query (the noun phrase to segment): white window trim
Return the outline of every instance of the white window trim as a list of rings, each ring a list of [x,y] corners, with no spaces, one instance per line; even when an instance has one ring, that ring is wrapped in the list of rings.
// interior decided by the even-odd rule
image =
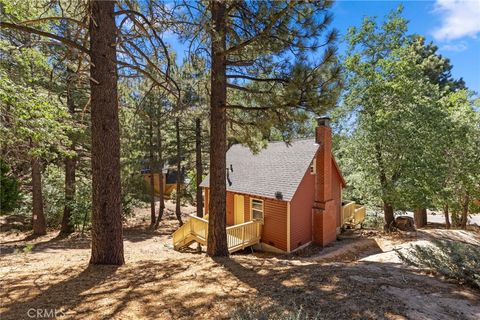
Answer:
[[[262,203],[262,211],[261,209],[262,215],[262,219],[256,219],[262,221],[263,224],[265,212],[265,205],[264,200],[255,198],[250,198],[250,214],[251,220],[254,220],[253,211],[254,210],[253,205],[253,200],[258,201]],[[261,210],[255,209],[256,211],[260,211]]]

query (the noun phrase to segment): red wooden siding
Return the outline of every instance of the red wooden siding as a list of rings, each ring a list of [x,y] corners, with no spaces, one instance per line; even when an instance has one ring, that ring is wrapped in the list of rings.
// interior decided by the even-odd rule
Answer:
[[[332,169],[334,172],[332,178],[332,197],[335,204],[336,226],[336,227],[340,227],[341,225],[341,198],[342,182],[341,178],[340,173],[336,168],[335,164],[334,163],[333,164],[334,160],[332,157]]]
[[[310,173],[310,169],[308,169],[291,201],[290,214],[291,223],[290,228],[291,239],[290,242],[290,250],[294,250],[300,246],[312,241],[312,208],[314,200],[314,196],[315,176]]]
[[[291,240],[290,242],[291,250],[294,250],[300,246],[312,241],[312,207],[314,202],[315,184],[315,176],[310,174],[309,168],[303,178],[291,202],[291,223],[290,230]],[[325,211],[319,218],[318,224],[314,232],[320,236],[322,245],[326,245],[336,239],[336,228],[340,226],[341,214],[341,196],[342,182],[340,174],[336,167],[332,157],[331,175],[325,175],[331,177],[331,183],[326,183],[331,189],[331,196],[332,200],[325,203]]]
[[[258,199],[264,201],[264,223],[261,234],[261,241],[267,244],[282,250],[287,251],[287,202],[285,201],[278,200],[250,195],[230,192],[227,192],[227,224],[233,225],[234,195],[237,194],[244,196],[244,207],[245,221],[249,221],[251,218],[251,199]],[[229,218],[229,212],[231,212],[231,218]]]
[[[282,250],[287,251],[287,202],[273,199],[257,198],[264,200],[264,224],[262,230],[261,241],[267,244],[275,247]]]
[[[264,201],[264,223],[261,234],[262,236],[261,241],[267,244],[282,250],[287,251],[287,202],[285,201],[278,200],[237,193],[244,196],[244,207],[245,221],[251,220],[251,198],[262,200]],[[227,192],[227,211],[226,213],[227,225],[234,225],[234,197],[235,193],[231,192]],[[208,213],[209,188],[204,188],[205,192],[205,214]]]
[[[290,203],[290,249],[291,251],[313,240],[313,233],[317,234],[319,244],[324,245],[336,240],[336,229],[340,226],[341,210],[341,201],[342,179],[332,159],[331,172],[325,176],[331,176],[326,183],[331,189],[330,194],[332,199],[325,202],[325,208],[322,214],[317,214],[312,217],[312,210],[315,198],[315,175],[310,174],[310,168],[307,169],[303,178]],[[251,198],[264,200],[264,224],[262,228],[262,242],[282,250],[287,251],[287,202],[273,199],[244,194],[238,194],[244,196],[244,203],[245,221],[251,220]],[[226,216],[228,225],[234,225],[234,192],[227,192],[227,209]],[[205,192],[205,212],[208,213],[209,192],[209,188],[204,188]],[[312,218],[319,220],[312,226]]]

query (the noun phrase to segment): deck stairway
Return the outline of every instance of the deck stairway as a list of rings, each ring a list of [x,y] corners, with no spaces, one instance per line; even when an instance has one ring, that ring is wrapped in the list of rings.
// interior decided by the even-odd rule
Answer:
[[[342,206],[341,219],[341,223],[342,227],[349,227],[351,228],[361,224],[364,220],[366,215],[366,208],[362,205],[357,204],[352,201],[348,201]]]
[[[189,220],[184,223],[180,228],[173,233],[173,244],[175,250],[180,250],[187,247],[194,242],[206,245],[208,234],[208,220],[192,215],[191,215]],[[255,221],[249,221],[244,223],[232,226],[226,228],[228,249],[230,253],[240,250],[258,243],[260,242],[260,230],[261,222]]]

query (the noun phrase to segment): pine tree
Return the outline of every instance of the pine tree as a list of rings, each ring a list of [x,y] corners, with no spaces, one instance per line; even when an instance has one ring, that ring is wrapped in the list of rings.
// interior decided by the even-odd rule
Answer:
[[[426,208],[434,206],[438,198],[445,196],[445,179],[451,176],[451,170],[446,162],[446,155],[452,150],[451,137],[456,136],[449,131],[455,126],[445,107],[445,100],[463,86],[462,81],[452,79],[449,72],[451,67],[447,60],[436,54],[436,49],[430,45],[425,46],[422,37],[407,35],[407,22],[401,15],[402,7],[388,15],[384,23],[380,25],[372,18],[365,18],[362,26],[350,30],[347,39],[350,46],[345,64],[347,71],[347,89],[341,110],[344,114],[355,118],[354,123],[350,122],[347,137],[341,143],[340,160],[348,181],[354,188],[357,196],[376,205],[383,204],[386,228],[390,230],[394,225],[394,209],[413,209],[417,227],[426,225]]]
[[[191,47],[195,54],[201,54],[203,49],[210,54],[204,57],[210,64],[210,185],[208,254],[212,256],[228,256],[226,240],[226,174],[227,122],[252,126],[263,122],[263,127],[279,126],[288,138],[288,126],[285,121],[305,121],[307,114],[322,113],[334,106],[339,92],[339,69],[336,64],[335,53],[333,43],[336,38],[336,31],[325,32],[333,17],[328,12],[331,2],[264,1],[252,2],[243,1],[229,2],[211,0],[207,3],[199,2],[185,3],[185,8],[178,13],[182,18],[186,16],[189,21],[182,30],[187,38],[193,39]],[[308,60],[306,53],[320,49],[325,49],[321,57],[316,56],[313,62]],[[259,122],[252,122],[240,118],[257,118]]]

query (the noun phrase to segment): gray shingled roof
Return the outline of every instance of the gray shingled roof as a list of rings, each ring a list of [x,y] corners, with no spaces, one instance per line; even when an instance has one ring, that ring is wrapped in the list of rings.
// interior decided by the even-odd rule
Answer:
[[[314,138],[295,140],[288,145],[284,142],[272,142],[268,144],[267,148],[254,155],[249,149],[241,145],[234,145],[227,151],[227,167],[233,166],[233,172],[229,172],[230,181],[233,183],[227,186],[228,191],[257,195],[270,198],[275,198],[275,194],[278,190],[282,193],[283,199],[288,201],[292,199],[306,171],[309,167],[313,159],[318,148]],[[204,187],[209,187],[209,176],[207,176],[200,186]]]

